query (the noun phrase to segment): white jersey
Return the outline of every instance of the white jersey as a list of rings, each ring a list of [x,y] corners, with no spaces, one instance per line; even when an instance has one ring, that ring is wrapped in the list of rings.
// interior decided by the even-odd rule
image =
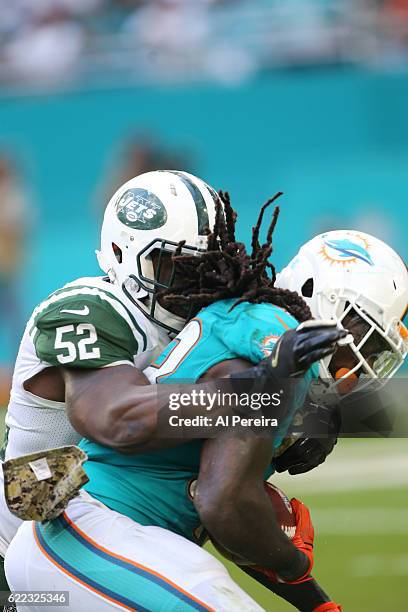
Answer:
[[[87,369],[129,364],[142,370],[157,356],[169,342],[167,333],[151,322],[143,313],[118,287],[101,277],[88,277],[79,279],[54,292],[35,309],[26,327],[21,343],[15,366],[10,401],[6,418],[6,436],[3,455],[6,459],[58,446],[78,443],[80,436],[72,427],[66,416],[65,403],[38,398],[24,388],[24,383],[47,367],[58,366]]]

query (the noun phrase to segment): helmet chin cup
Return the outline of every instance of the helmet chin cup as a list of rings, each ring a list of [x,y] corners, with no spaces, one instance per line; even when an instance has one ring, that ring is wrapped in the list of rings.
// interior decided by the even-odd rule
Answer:
[[[123,288],[129,296],[131,296],[132,301],[137,300],[144,299],[148,295],[147,291],[143,288],[138,280],[135,276],[131,276],[126,279],[123,284]]]

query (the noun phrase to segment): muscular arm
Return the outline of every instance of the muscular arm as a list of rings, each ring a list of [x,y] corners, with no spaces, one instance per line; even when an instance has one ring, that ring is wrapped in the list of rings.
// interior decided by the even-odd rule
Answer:
[[[220,390],[220,377],[236,373],[238,368],[246,367],[245,377],[248,381],[269,380],[281,381],[286,377],[306,370],[313,362],[334,351],[335,342],[346,332],[335,329],[333,325],[323,324],[306,327],[304,323],[298,330],[290,330],[283,334],[270,356],[251,368],[251,364],[238,360],[230,360],[223,363],[229,364],[228,372],[221,373],[219,365],[212,368],[212,380],[192,385],[150,385],[142,373],[131,366],[123,365],[85,371],[73,367],[62,370],[65,386],[65,399],[70,421],[81,435],[116,449],[121,452],[138,452],[180,444],[180,438],[169,439],[169,398],[172,393],[183,393],[190,403],[181,406],[178,411],[179,417],[190,418],[203,415],[205,407],[194,399],[200,391],[214,395]],[[233,406],[221,403],[212,407],[213,422],[220,416],[232,416]],[[232,381],[223,379],[223,393],[235,393]]]
[[[253,560],[254,564],[270,567],[282,575],[289,571],[292,579],[302,575],[303,569],[297,550],[283,533],[277,523],[273,507],[263,487],[264,473],[271,460],[272,452],[272,439],[248,435],[233,436],[223,433],[217,439],[207,440],[204,444],[200,464],[200,470],[194,502],[203,523],[213,538],[226,549],[245,560]],[[312,612],[322,605],[330,602],[330,598],[313,578],[301,583],[291,584],[273,582],[264,574],[249,566],[242,566],[242,570],[302,612]],[[205,375],[208,380],[213,376],[226,376],[231,369],[247,367],[247,363],[241,360],[238,364],[234,361],[219,364]]]
[[[62,371],[65,384],[65,398],[68,416],[73,426],[82,436],[125,453],[143,452],[160,448],[179,445],[181,441],[179,437],[169,438],[169,396],[173,393],[188,393],[194,390],[198,392],[202,389],[209,393],[215,393],[218,388],[217,379],[222,376],[222,372],[215,376],[215,380],[208,380],[199,384],[189,385],[166,384],[162,385],[151,385],[142,372],[131,366],[122,365],[113,367],[82,371],[78,369],[67,368]],[[179,408],[178,416],[191,418],[203,414],[204,406],[192,404]],[[211,413],[213,417],[232,415],[232,406],[220,406],[214,405]],[[234,360],[236,364],[234,371],[248,367],[252,364],[239,365],[240,360]],[[223,380],[225,391],[228,382]],[[182,442],[189,441],[184,436]],[[217,374],[217,366],[213,371]]]
[[[306,560],[281,529],[276,519],[273,507],[263,485],[264,473],[272,459],[272,440],[267,437],[261,437],[245,432],[241,434],[228,432],[205,442],[200,463],[200,470],[194,502],[203,524],[214,539],[232,553],[262,567],[273,569],[282,576],[290,575],[293,580],[304,574],[307,567]]]

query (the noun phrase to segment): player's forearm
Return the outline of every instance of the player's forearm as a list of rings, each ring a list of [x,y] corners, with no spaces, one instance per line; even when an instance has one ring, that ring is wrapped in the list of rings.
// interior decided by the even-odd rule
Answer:
[[[271,376],[267,378],[260,375],[260,379],[254,379],[254,369],[246,367],[245,371],[234,362],[238,360],[231,360],[229,374],[221,377],[219,368],[216,377],[209,376],[197,383],[189,384],[163,384],[146,386],[140,391],[136,388],[127,392],[127,398],[121,395],[118,410],[121,418],[116,420],[117,441],[115,447],[119,452],[132,453],[144,452],[178,445],[181,441],[186,442],[195,439],[206,439],[218,434],[221,424],[225,426],[232,425],[237,426],[241,418],[252,418],[260,416],[248,402],[241,402],[239,398],[263,395],[272,398],[278,394],[283,382]],[[279,419],[286,409],[289,401],[287,397],[284,402],[279,402],[278,406],[270,399],[270,405],[263,408],[262,415],[266,417],[270,416]],[[230,370],[235,367],[239,368],[237,372]],[[249,372],[253,375],[244,377]]]
[[[302,612],[312,612],[317,608],[323,604],[331,601],[330,597],[326,594],[314,578],[301,583],[292,584],[282,583],[277,583],[272,581],[264,574],[259,572],[248,566],[240,568],[246,573],[258,582],[292,605],[298,610]]]
[[[254,565],[260,566],[271,569],[288,581],[296,580],[306,574],[309,564],[305,555],[294,546],[289,538],[285,535],[277,521],[273,507],[263,487],[263,482],[259,479],[257,483],[241,482],[234,493],[230,490],[226,491],[223,499],[218,501],[213,491],[204,491],[198,483],[196,496],[194,501],[203,523],[213,540],[235,556],[242,558]]]
[[[82,436],[125,453],[134,453],[177,445],[182,441],[200,437],[200,428],[171,427],[170,416],[177,416],[180,423],[186,422],[182,420],[211,414],[212,419],[233,414],[234,408],[231,404],[213,401],[221,387],[225,391],[231,390],[229,381],[223,379],[188,385],[150,385],[143,374],[130,366],[120,366],[112,368],[85,372],[66,370],[64,374],[67,412],[72,425]]]
[[[214,541],[235,555],[255,565],[271,569],[289,580],[295,580],[307,572],[308,563],[305,555],[298,550],[280,528],[273,506],[264,486],[264,473],[271,461],[273,450],[272,437],[256,435],[248,431],[235,429],[205,441],[201,455],[200,470],[194,499],[194,503],[202,521]]]
[[[226,423],[226,417],[236,416],[236,406],[218,400],[219,393],[232,393],[234,389],[228,380],[222,379],[193,384],[174,384],[152,385],[146,387],[130,389],[126,392],[126,396],[122,395],[116,409],[114,441],[111,433],[107,444],[124,453],[136,453],[176,446],[183,442],[208,437],[211,426],[221,416]],[[188,424],[196,420],[194,427]],[[248,408],[248,417],[252,409]]]

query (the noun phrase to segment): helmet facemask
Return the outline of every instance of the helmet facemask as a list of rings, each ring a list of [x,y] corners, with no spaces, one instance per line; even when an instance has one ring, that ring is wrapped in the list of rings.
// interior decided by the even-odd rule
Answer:
[[[374,382],[377,389],[385,384],[396,373],[403,363],[408,351],[408,331],[402,322],[396,317],[390,320],[384,329],[367,311],[374,311],[379,308],[364,296],[358,295],[351,299],[349,295],[339,294],[333,302],[333,318],[339,327],[349,331],[348,336],[333,354],[320,362],[320,377],[325,385],[325,393],[331,392],[343,398],[358,386],[358,391]]]
[[[161,239],[154,239],[139,252],[136,257],[135,274],[131,274],[129,278],[133,283],[133,289],[145,291],[147,295],[143,300],[143,307],[140,301],[136,302],[132,299],[132,283],[125,282],[122,289],[138,307],[143,309],[144,314],[151,320],[171,333],[177,334],[191,317],[192,305],[187,308],[181,306],[176,309],[169,310],[160,303],[160,294],[164,291],[172,288],[178,280],[173,257],[177,249],[179,254],[199,257],[206,249],[208,239],[204,236],[199,236],[196,246],[177,243],[169,240]],[[169,324],[163,322],[164,317]]]

